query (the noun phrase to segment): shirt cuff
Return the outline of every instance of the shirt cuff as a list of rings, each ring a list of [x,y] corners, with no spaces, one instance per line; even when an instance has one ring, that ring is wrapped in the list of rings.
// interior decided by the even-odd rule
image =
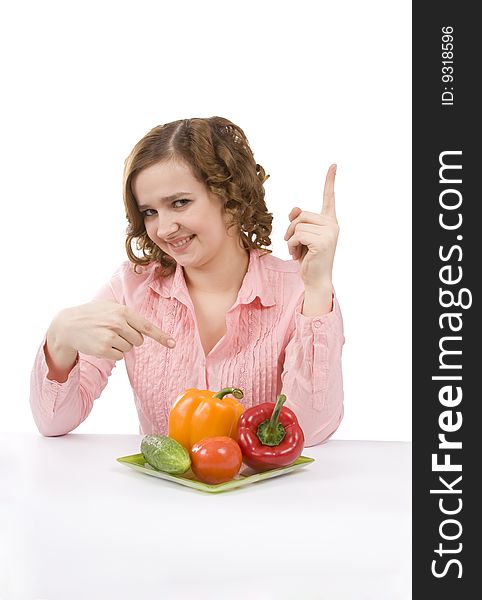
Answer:
[[[302,314],[301,310],[304,300],[304,294],[301,298],[295,310],[295,320],[296,326],[302,334],[307,334],[311,333],[316,334],[321,332],[325,325],[329,325],[337,319],[337,313],[339,310],[338,304],[334,292],[332,295],[332,309],[330,312],[323,315],[310,317]]]
[[[46,339],[45,339],[42,345],[41,360],[43,396],[49,399],[50,408],[50,413],[53,415],[57,406],[69,392],[72,387],[78,385],[80,378],[80,368],[79,355],[78,352],[75,363],[68,375],[66,382],[59,382],[54,379],[50,379],[47,377],[49,369],[46,359],[45,351]]]

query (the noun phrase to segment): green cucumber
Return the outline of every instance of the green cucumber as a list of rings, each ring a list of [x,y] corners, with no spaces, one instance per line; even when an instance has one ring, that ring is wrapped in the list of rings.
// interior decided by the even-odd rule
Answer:
[[[159,435],[146,435],[141,442],[141,451],[147,463],[156,469],[171,474],[181,474],[189,470],[191,463],[189,452],[177,441],[167,436]]]

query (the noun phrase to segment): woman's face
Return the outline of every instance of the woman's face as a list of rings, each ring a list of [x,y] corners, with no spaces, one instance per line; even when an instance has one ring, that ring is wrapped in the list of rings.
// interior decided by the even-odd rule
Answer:
[[[234,227],[228,235],[226,228],[226,219],[221,199],[210,192],[207,186],[195,179],[189,167],[185,163],[174,161],[163,161],[140,171],[134,179],[133,188],[139,209],[144,216],[144,222],[148,236],[154,243],[184,267],[194,267],[203,265],[229,244],[238,244]]]

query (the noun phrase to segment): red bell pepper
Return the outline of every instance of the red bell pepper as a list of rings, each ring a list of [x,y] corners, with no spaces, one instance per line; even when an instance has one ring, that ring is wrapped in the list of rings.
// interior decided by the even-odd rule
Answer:
[[[238,420],[238,443],[242,451],[244,463],[256,471],[263,471],[290,465],[300,456],[304,446],[304,435],[294,412],[282,404],[287,400],[284,394],[278,396],[276,403],[270,402],[263,403],[245,410]]]

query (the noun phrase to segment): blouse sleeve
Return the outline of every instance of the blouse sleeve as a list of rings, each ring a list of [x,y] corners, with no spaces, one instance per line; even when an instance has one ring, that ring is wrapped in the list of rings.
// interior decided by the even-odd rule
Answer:
[[[316,317],[307,317],[301,313],[303,297],[297,306],[294,314],[295,324],[293,333],[286,347],[282,376],[282,392],[287,398],[285,405],[294,411],[304,432],[306,446],[312,446],[327,440],[337,429],[343,417],[343,389],[341,355],[344,342],[343,321],[337,298],[333,296],[332,312]]]
[[[78,353],[76,363],[70,372],[66,381],[62,383],[47,378],[48,368],[45,356],[46,335],[36,354],[30,380],[30,404],[33,417],[39,431],[43,436],[57,436],[67,434],[73,430],[85,420],[92,410],[94,402],[101,394],[115,365],[115,361],[107,359],[102,359]],[[120,301],[115,298],[111,285],[107,284],[99,291],[93,300],[109,300]]]

